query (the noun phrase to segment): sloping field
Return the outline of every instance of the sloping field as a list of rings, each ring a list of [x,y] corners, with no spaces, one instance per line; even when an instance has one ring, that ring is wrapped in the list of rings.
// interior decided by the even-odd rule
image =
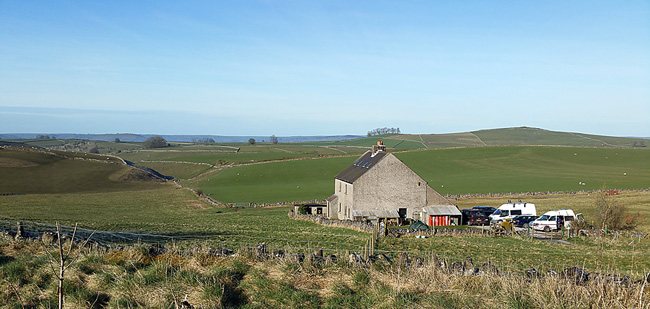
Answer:
[[[260,242],[274,242],[270,238],[281,240],[310,241],[338,241],[342,247],[362,245],[367,240],[368,234],[341,228],[330,228],[310,222],[292,220],[287,217],[288,207],[246,208],[217,208],[200,199],[189,191],[170,184],[161,184],[158,188],[149,190],[117,192],[62,194],[34,194],[19,196],[0,196],[0,220],[8,217],[31,221],[52,223],[59,221],[64,225],[73,226],[77,222],[83,228],[114,231],[145,231],[160,235],[180,237],[188,235],[223,235],[223,238],[212,237],[221,242],[216,246],[226,246],[234,249],[243,243],[254,245]],[[250,239],[250,237],[265,237],[270,239]]]
[[[435,134],[411,135],[405,135],[391,136],[391,138],[398,139],[403,139],[423,144],[428,148],[443,148],[466,147],[485,146],[486,144],[481,141],[477,136],[470,132],[465,133]]]
[[[635,141],[639,141],[639,139],[616,137],[611,137],[583,134],[564,132],[558,132],[526,127],[512,128],[476,131],[472,132],[488,145],[548,145],[571,146],[604,147],[632,147]]]
[[[332,194],[334,178],[339,172],[352,162],[355,157],[340,157],[266,163],[229,168],[197,184],[199,188],[216,200],[229,203],[234,202],[252,202],[256,203],[301,201],[317,199],[323,199]]]
[[[7,147],[0,149],[0,194],[64,193],[130,190],[137,190],[156,187],[158,184],[147,174],[125,165],[117,158],[98,155],[20,148]]]
[[[430,186],[444,194],[525,192],[597,190],[604,185],[609,188],[632,189],[650,188],[650,151],[643,149],[618,149],[559,147],[481,147],[477,148],[434,150],[422,152],[401,153],[397,155],[401,160],[429,182]]]
[[[239,147],[231,146],[210,146],[166,148],[151,150],[146,150],[130,152],[125,152],[118,154],[124,159],[136,162],[157,161],[183,161],[199,163],[205,163],[217,165],[225,163],[230,164],[236,164],[266,161],[325,156],[361,153],[365,152],[365,149],[339,150],[335,148],[308,145],[280,144],[274,145],[268,144],[262,145],[240,145]]]
[[[442,148],[463,147],[486,146],[534,145],[549,146],[568,146],[591,147],[635,147],[650,146],[650,140],[644,139],[592,135],[579,133],[561,132],[551,131],[537,128],[525,127],[517,127],[513,128],[509,128],[485,130],[461,133],[437,134],[405,135],[397,135],[389,136],[386,138],[400,140],[419,141],[424,142],[428,148]]]
[[[364,148],[363,152],[377,143],[377,141],[383,141],[384,145],[389,149],[399,150],[420,149],[425,149],[426,147],[420,142],[411,138],[411,136],[405,135],[383,135],[379,136],[375,136],[350,140],[338,141],[324,142],[302,143],[304,145],[340,146],[355,147],[360,147]]]
[[[421,176],[435,189],[444,194],[491,193],[557,191],[599,190],[604,184],[608,188],[631,189],[642,189],[650,187],[650,150],[564,147],[476,147],[478,148],[446,149],[399,153],[395,154]],[[224,202],[276,202],[317,199],[323,199],[333,194],[334,176],[357,157],[343,157],[252,165],[227,169],[200,183],[199,187],[214,198]]]

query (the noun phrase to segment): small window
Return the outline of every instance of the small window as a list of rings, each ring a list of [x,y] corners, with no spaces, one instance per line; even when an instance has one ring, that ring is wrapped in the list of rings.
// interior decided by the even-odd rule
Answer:
[[[421,186],[421,182],[417,182],[417,185],[420,186]]]
[[[522,211],[520,210],[512,210],[511,213],[511,215],[521,215],[522,213]]]

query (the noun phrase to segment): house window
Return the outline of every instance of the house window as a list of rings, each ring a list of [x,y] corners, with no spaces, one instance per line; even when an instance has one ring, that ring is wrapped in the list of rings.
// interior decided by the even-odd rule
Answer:
[[[421,182],[418,182],[417,185],[420,186],[421,186]]]
[[[341,205],[343,204],[339,203],[339,211],[340,213],[342,208]]]
[[[348,188],[347,184],[346,183],[345,190],[345,194],[347,194]]]
[[[341,185],[342,185],[340,181],[339,184],[339,190],[337,191],[341,192]]]
[[[323,212],[322,211],[323,209],[319,207],[318,209],[317,207],[317,214],[322,214]]]

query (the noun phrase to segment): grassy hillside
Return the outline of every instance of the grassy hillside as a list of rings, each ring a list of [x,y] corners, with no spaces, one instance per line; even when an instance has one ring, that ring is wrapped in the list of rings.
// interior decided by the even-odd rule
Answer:
[[[633,138],[613,137],[584,134],[580,133],[558,132],[526,127],[520,127],[518,128],[511,128],[488,130],[484,130],[472,132],[484,142],[488,145],[548,145],[571,146],[604,147],[633,147],[634,143],[642,140]]]
[[[318,199],[323,199],[332,194],[334,178],[340,171],[352,162],[353,157],[339,157],[305,160],[279,162],[242,166],[223,170],[211,177],[191,186],[195,185],[215,199],[224,202],[253,202],[257,203],[299,201]]]
[[[147,174],[125,165],[117,158],[107,156],[77,153],[21,148],[6,147],[0,149],[0,194],[65,193],[129,190],[137,190],[145,188],[153,188],[157,186],[156,181]]]
[[[388,135],[379,135],[381,136],[376,136],[356,139],[339,141],[324,142],[302,143],[308,145],[340,146],[351,147],[356,147],[363,148],[365,150],[377,144],[377,141],[383,141],[385,146],[389,149],[394,150],[426,149],[426,148],[423,144],[416,140],[412,140],[410,136],[406,136],[398,135],[394,136]]]
[[[649,188],[650,168],[650,149],[629,149],[542,147],[481,147],[476,148],[434,150],[398,153],[396,155],[426,180],[435,189],[444,194],[491,193],[596,190],[605,185],[609,188],[632,189]],[[225,170],[198,184],[200,188],[217,200],[228,202],[272,202],[317,199],[323,199],[332,194],[334,178],[344,167],[353,162],[356,157],[343,157],[287,162],[280,162],[238,167]]]
[[[633,189],[650,188],[650,151],[643,149],[623,149],[548,147],[482,147],[477,148],[435,150],[396,154],[400,159],[425,179],[435,189],[444,194],[526,192],[596,190],[605,185],[610,188]]]
[[[513,128],[509,128],[485,130],[461,133],[439,134],[405,135],[400,135],[388,136],[387,139],[400,140],[405,140],[421,142],[428,148],[440,148],[488,146],[529,145],[552,146],[606,147],[631,147],[650,146],[650,140],[646,139],[617,137],[593,135],[578,133],[551,131],[537,128],[523,127],[517,127]]]
[[[212,237],[208,240],[216,247],[238,248],[244,245],[255,245],[260,242],[272,243],[277,246],[290,243],[294,246],[302,246],[308,241],[315,243],[333,241],[338,243],[334,247],[352,249],[362,245],[367,241],[368,234],[341,228],[330,228],[306,221],[294,221],[287,218],[288,207],[246,208],[217,208],[193,195],[189,190],[182,189],[170,184],[163,184],[158,189],[120,192],[64,194],[38,194],[19,196],[0,196],[0,215],[22,220],[52,223],[59,221],[64,225],[73,226],[76,222],[83,228],[114,231],[145,231],[161,235],[180,237],[187,235],[224,235],[220,237]]]

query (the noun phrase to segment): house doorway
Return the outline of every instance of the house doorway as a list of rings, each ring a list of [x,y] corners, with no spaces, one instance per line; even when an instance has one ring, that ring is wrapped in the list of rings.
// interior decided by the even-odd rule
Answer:
[[[406,219],[407,212],[407,208],[399,208],[398,210],[399,220],[399,224],[402,225],[405,223]]]

